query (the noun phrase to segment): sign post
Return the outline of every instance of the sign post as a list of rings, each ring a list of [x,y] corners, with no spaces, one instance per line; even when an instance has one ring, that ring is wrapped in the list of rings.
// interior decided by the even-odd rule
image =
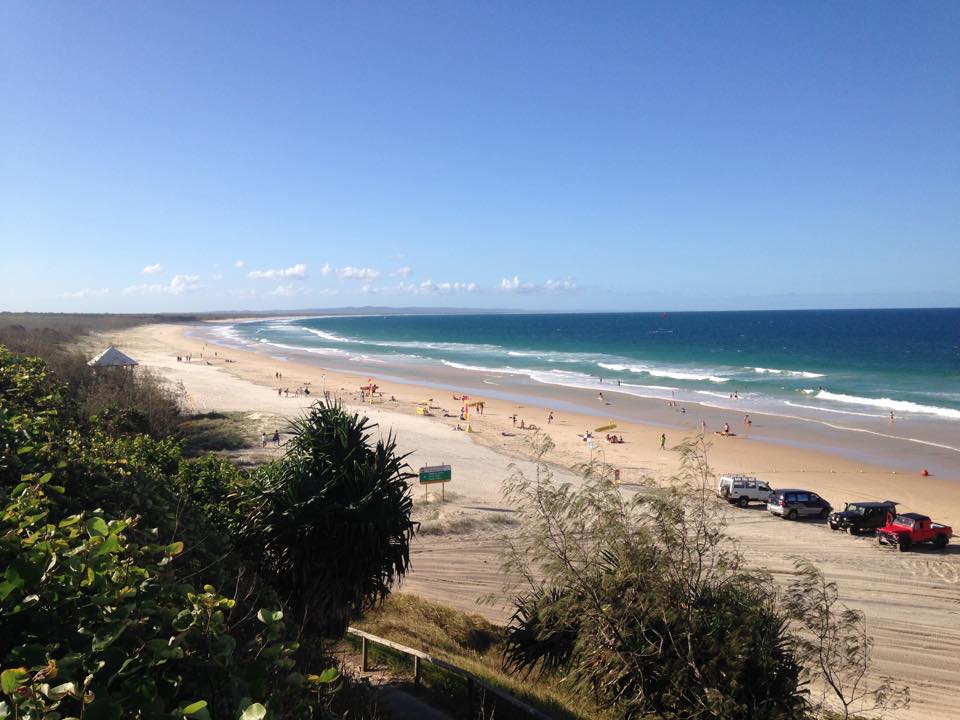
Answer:
[[[419,483],[425,487],[425,501],[427,498],[427,485],[437,483],[441,483],[441,499],[445,502],[445,484],[451,481],[452,477],[452,470],[450,465],[438,465],[436,466],[424,466],[419,469]]]

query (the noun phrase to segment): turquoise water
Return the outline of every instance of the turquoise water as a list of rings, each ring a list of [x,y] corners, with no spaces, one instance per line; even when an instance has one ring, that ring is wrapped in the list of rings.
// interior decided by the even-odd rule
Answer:
[[[810,416],[863,418],[914,417],[960,424],[960,310],[954,309],[903,310],[560,314],[342,316],[242,323],[219,329],[220,337],[277,351],[298,351],[326,357],[327,362],[375,365],[388,361],[394,369],[405,365],[447,367],[482,376],[522,377],[535,382],[721,405],[735,399],[740,409]]]

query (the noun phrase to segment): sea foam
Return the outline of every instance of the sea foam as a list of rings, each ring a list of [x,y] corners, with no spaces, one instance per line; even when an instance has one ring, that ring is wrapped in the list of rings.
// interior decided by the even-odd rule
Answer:
[[[597,366],[616,372],[629,372],[639,374],[646,374],[652,377],[659,377],[678,380],[703,381],[718,383],[728,382],[729,378],[708,374],[691,372],[673,369],[659,369],[638,365],[598,362]]]
[[[869,398],[830,392],[825,390],[819,390],[815,396],[819,399],[828,400],[840,403],[876,407],[903,413],[935,415],[941,417],[952,419],[960,419],[960,410],[920,404],[908,401],[897,400],[889,398]]]
[[[799,370],[788,370],[773,368],[752,367],[748,368],[759,374],[765,374],[780,375],[810,379],[823,378],[825,374]]]

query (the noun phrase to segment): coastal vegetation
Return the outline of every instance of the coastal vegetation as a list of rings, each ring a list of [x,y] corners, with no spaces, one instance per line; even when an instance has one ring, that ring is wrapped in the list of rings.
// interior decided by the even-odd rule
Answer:
[[[175,438],[152,436],[112,421],[111,407],[91,416],[83,412],[79,388],[60,381],[43,361],[0,350],[0,717],[32,718],[271,718],[368,716],[326,651],[352,613],[381,599],[407,568],[405,546],[396,546],[411,533],[402,461],[390,443],[367,447],[369,427],[337,406],[305,419],[294,431],[305,436],[297,453],[249,473],[218,457],[186,458]],[[296,498],[307,505],[314,490],[349,504],[357,491],[370,501],[326,514],[322,547],[315,539],[308,554],[282,544],[320,535],[311,515],[293,512],[278,524],[279,503]],[[345,442],[355,462],[326,473],[320,485],[301,484],[295,473],[310,463],[317,436],[328,431]],[[280,557],[294,577],[307,578],[322,567],[326,569],[307,597],[280,583]],[[366,540],[361,552],[353,545],[359,536]],[[271,544],[257,550],[253,539]],[[324,432],[313,424],[329,423]]]

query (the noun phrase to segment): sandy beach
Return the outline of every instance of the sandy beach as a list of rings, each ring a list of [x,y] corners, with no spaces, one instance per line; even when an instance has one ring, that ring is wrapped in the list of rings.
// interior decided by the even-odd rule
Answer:
[[[376,379],[383,397],[361,404],[359,388],[368,382],[368,374],[335,372],[312,362],[282,361],[264,354],[219,346],[184,325],[151,325],[113,334],[107,339],[170,382],[182,384],[185,406],[192,412],[243,411],[258,428],[283,431],[285,421],[328,392],[379,424],[381,432],[394,432],[412,467],[448,462],[453,468],[453,480],[444,490],[446,502],[440,503],[440,487],[414,488],[416,518],[424,524],[413,550],[413,569],[401,588],[504,622],[510,609],[502,603],[478,604],[478,598],[500,591],[504,580],[498,572],[500,537],[516,523],[500,495],[500,485],[514,462],[525,472],[533,472],[529,442],[531,423],[549,435],[557,445],[548,460],[562,479],[578,482],[573,467],[593,459],[619,470],[625,492],[643,476],[667,477],[678,469],[678,455],[669,448],[696,432],[700,413],[684,416],[652,404],[649,423],[623,421],[585,392],[559,398],[546,391],[520,401],[470,392],[471,399],[484,401],[484,410],[465,421],[456,417],[461,405],[452,392],[423,384],[393,382],[386,371]],[[793,555],[811,559],[839,584],[843,599],[866,612],[876,643],[876,675],[891,675],[911,685],[912,707],[897,717],[952,718],[960,697],[960,541],[945,552],[923,549],[901,554],[878,547],[873,539],[840,535],[817,523],[794,523],[778,520],[758,505],[729,511],[730,533],[740,540],[748,561],[768,569],[779,579],[790,575]],[[762,419],[748,429],[731,422],[737,437],[710,436],[709,460],[715,472],[755,473],[775,487],[801,487],[816,491],[841,509],[844,501],[894,499],[902,510],[926,513],[957,528],[960,523],[960,478],[945,473],[925,478],[892,463],[867,463],[834,448],[815,449],[816,438],[782,423],[775,428],[780,442],[765,441]],[[605,424],[604,413],[615,419],[623,444],[608,444],[599,431],[593,450],[577,435]],[[252,451],[268,457],[280,450],[256,446]],[[310,395],[297,396],[297,389],[310,388]],[[417,413],[424,402],[430,417]],[[661,434],[666,434],[666,449],[660,450]]]

